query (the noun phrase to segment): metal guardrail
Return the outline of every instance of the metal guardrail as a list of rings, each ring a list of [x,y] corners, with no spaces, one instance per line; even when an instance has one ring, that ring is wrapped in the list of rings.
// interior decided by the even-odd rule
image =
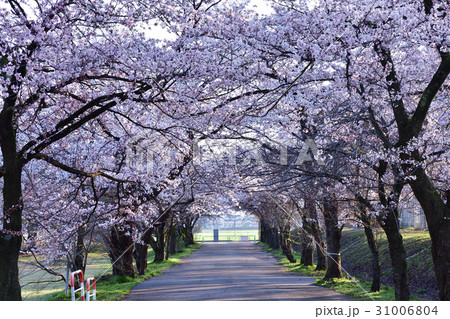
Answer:
[[[71,288],[71,300],[74,301],[75,301],[75,295],[78,290],[81,294],[81,300],[83,301],[85,300],[84,281],[83,277],[83,273],[81,270],[77,270],[77,271],[71,273],[71,278],[70,282]],[[76,289],[75,288],[75,276],[77,276],[78,275],[80,279],[80,288]]]
[[[86,282],[86,291],[84,288],[84,281],[83,274],[82,270],[78,270],[76,271],[71,273],[70,279],[71,293],[71,300],[74,301],[76,300],[76,292],[80,292],[81,296],[80,297],[82,301],[90,301],[90,297],[92,297],[92,300],[96,300],[96,281],[94,277],[88,278]],[[80,281],[80,288],[76,289],[75,288],[75,277],[78,276]]]
[[[88,278],[86,282],[86,301],[90,301],[90,297],[92,297],[92,300],[95,301],[96,299],[96,281],[94,277],[90,277],[92,278]],[[91,291],[91,287],[92,289],[92,294]]]

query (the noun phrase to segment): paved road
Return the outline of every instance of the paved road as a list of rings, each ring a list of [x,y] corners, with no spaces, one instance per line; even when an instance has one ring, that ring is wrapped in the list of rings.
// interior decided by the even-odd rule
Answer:
[[[312,285],[315,279],[288,272],[282,266],[276,265],[277,260],[254,243],[245,242],[231,243],[222,243],[206,243],[189,257],[182,259],[181,263],[165,270],[161,276],[151,278],[135,286],[123,300],[191,301],[206,300],[349,300],[346,296],[325,288]]]

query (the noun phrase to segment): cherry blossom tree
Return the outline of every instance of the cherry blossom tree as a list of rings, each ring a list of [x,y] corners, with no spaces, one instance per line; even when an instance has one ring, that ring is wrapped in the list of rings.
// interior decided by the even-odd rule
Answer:
[[[448,75],[450,71],[449,4],[441,1],[297,1],[283,0],[271,1],[272,12],[261,15],[249,9],[246,1],[208,1],[44,0],[29,2],[7,0],[0,5],[1,28],[0,53],[0,178],[2,204],[0,238],[0,299],[21,299],[17,265],[20,249],[58,259],[69,256],[75,268],[82,268],[86,258],[85,239],[97,228],[103,229],[108,242],[114,274],[133,276],[133,253],[140,273],[145,272],[147,246],[152,245],[160,260],[173,251],[177,227],[189,244],[193,242],[192,229],[199,216],[210,213],[212,194],[222,194],[212,205],[233,208],[232,201],[261,220],[261,239],[276,248],[280,243],[284,253],[293,261],[289,235],[293,219],[302,219],[307,239],[316,242],[320,268],[324,268],[324,250],[328,252],[327,278],[340,277],[340,235],[344,224],[356,216],[364,227],[373,257],[374,273],[373,291],[377,289],[377,250],[371,227],[375,220],[387,234],[392,262],[396,299],[410,299],[405,252],[399,227],[399,212],[405,192],[410,188],[425,213],[432,241],[432,253],[441,300],[450,300],[449,207],[449,154]],[[321,241],[316,208],[323,212],[327,237],[326,249]],[[304,260],[312,259],[312,244],[305,241]]]

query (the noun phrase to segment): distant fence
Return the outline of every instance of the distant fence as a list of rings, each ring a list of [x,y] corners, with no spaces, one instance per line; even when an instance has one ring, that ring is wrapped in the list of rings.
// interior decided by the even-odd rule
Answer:
[[[219,241],[221,242],[225,242],[225,241],[229,242],[236,241],[257,241],[259,240],[258,236],[254,235],[242,236],[220,236],[220,233],[219,235]],[[198,235],[194,235],[194,240],[198,242],[203,242],[214,241],[214,237],[213,235],[209,236],[209,235],[204,236]]]
[[[243,241],[258,241],[259,237],[258,230],[245,231],[241,230],[235,232],[229,231],[223,231],[219,230],[218,235],[218,241],[222,242]],[[214,234],[211,230],[211,232],[207,232],[197,233],[194,234],[194,240],[198,242],[205,242],[214,241]]]

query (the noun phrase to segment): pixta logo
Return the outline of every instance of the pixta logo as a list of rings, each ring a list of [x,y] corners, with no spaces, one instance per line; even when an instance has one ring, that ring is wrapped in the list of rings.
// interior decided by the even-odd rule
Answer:
[[[236,165],[243,166],[251,164],[253,162],[259,165],[267,165],[271,164],[280,165],[301,165],[307,162],[315,162],[319,165],[325,165],[315,142],[311,139],[305,140],[300,147],[291,146],[284,143],[270,141],[271,143],[255,140],[243,142],[231,139],[205,139],[194,141],[193,145],[194,163],[198,165],[206,162],[221,161],[225,161],[230,165]]]
[[[136,173],[156,176],[166,169],[173,167],[190,155],[194,165],[211,164],[237,166],[258,165],[262,166],[271,165],[298,166],[310,162],[325,165],[315,141],[311,139],[304,140],[300,145],[291,145],[282,142],[257,140],[235,139],[196,139],[184,141],[177,140],[177,144],[155,131],[144,131],[129,138],[126,147],[126,166]]]

